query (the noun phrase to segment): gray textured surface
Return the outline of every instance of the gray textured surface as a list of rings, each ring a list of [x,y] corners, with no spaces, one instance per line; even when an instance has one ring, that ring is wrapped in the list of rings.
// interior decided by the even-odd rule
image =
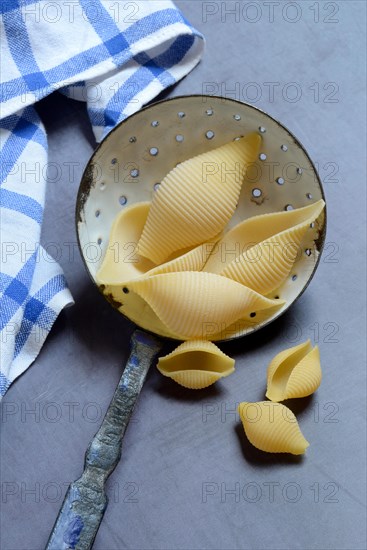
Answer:
[[[297,2],[285,9],[288,3],[274,4],[274,22],[270,22],[267,2],[225,2],[226,7],[240,6],[239,18],[221,11],[222,2],[182,2],[178,3],[187,17],[207,38],[207,51],[201,64],[169,94],[174,95],[214,91],[246,101],[262,93],[256,104],[283,122],[301,140],[318,166],[324,183],[329,212],[327,244],[318,272],[304,296],[281,320],[253,336],[221,347],[238,361],[236,373],[213,388],[197,393],[181,389],[151,370],[124,442],[122,459],[109,481],[110,503],[95,543],[95,550],[180,549],[365,549],[365,282],[364,240],[365,212],[365,36],[366,6],[364,2]],[[94,145],[83,106],[55,95],[40,107],[49,131],[50,160],[61,165],[61,176],[49,184],[43,242],[55,243],[77,304],[62,313],[34,365],[10,388],[2,403],[1,432],[1,550],[39,550],[45,545],[68,484],[81,474],[86,446],[98,428],[128,354],[128,343],[133,327],[108,306],[89,281],[78,254],[69,243],[75,243],[74,204],[80,175]],[[291,404],[311,445],[303,459],[262,454],[247,444],[238,420],[232,412],[238,401],[264,399],[266,365],[275,352],[310,337],[320,343],[324,380],[315,396]],[[202,9],[219,10],[204,21]],[[270,82],[274,82],[274,102],[269,94]],[[74,175],[69,171],[69,162],[76,162]],[[297,92],[303,94],[299,101],[291,101]],[[300,15],[299,22],[286,21]]]
[[[108,502],[106,490],[106,481],[118,464],[121,456],[122,441],[148,372],[162,347],[162,342],[154,337],[137,329],[130,338],[131,353],[101,425],[96,434],[91,441],[86,452],[83,474],[78,480],[72,482],[67,492],[52,533],[47,545],[47,550],[68,550],[76,546],[78,550],[89,550],[92,546],[104,515]]]

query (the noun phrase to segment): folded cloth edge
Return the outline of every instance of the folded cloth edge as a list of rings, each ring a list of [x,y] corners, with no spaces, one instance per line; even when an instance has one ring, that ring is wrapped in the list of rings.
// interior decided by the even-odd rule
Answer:
[[[55,267],[47,272],[47,280],[53,273],[53,278],[58,279],[60,285],[46,303],[36,298],[37,292],[45,282],[42,278],[42,268],[41,264],[36,265],[26,300],[20,306],[9,324],[19,325],[11,346],[14,356],[12,361],[3,363],[0,369],[0,401],[12,382],[24,372],[34,361],[38,355],[56,319],[63,308],[74,303],[61,269],[55,262]],[[107,133],[119,122],[148,103],[162,91],[180,80],[190,72],[200,61],[204,48],[205,40],[202,34],[195,30],[183,17],[181,20],[162,28],[151,36],[145,36],[139,49],[134,52],[133,58],[149,49],[179,36],[193,36],[192,45],[185,51],[183,57],[177,65],[169,68],[174,73],[173,77],[162,82],[158,78],[153,78],[147,87],[140,90],[133,108],[123,110],[119,119],[112,124],[99,127],[91,121],[97,138],[101,139]],[[2,105],[1,119],[14,116],[22,119],[19,113],[50,93],[65,86],[65,81],[60,82],[55,85],[46,87],[40,94],[37,89],[35,94],[26,94],[21,99],[21,111],[15,101],[9,101]],[[97,63],[92,69],[94,76],[104,80],[110,71],[101,71],[101,64]],[[29,319],[26,312],[32,312],[32,306],[35,311],[39,311],[39,319]],[[72,86],[80,81],[81,73],[74,79],[67,79],[68,84]],[[31,338],[33,328],[38,326],[39,330],[37,338]],[[116,74],[120,73],[124,66],[116,67]],[[24,135],[19,135],[19,139],[24,140]],[[88,79],[94,78],[88,75]],[[20,316],[23,309],[23,317]]]

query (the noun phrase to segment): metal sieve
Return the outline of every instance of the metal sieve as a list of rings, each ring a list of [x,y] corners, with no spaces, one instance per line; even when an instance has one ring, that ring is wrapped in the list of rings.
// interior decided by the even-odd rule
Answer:
[[[76,205],[76,220],[79,245],[87,271],[94,282],[108,245],[111,226],[116,215],[125,207],[137,202],[151,201],[160,181],[178,163],[254,131],[262,135],[262,144],[258,158],[247,171],[235,213],[229,227],[250,216],[302,207],[325,198],[320,180],[315,167],[304,148],[291,132],[269,115],[254,107],[235,100],[212,96],[192,95],[165,100],[146,107],[120,123],[101,143],[93,154],[83,174]],[[136,401],[150,365],[160,348],[160,341],[148,333],[136,330],[132,338],[132,352],[100,429],[90,444],[86,454],[84,471],[81,477],[70,486],[46,548],[61,550],[72,547],[78,550],[91,548],[107,504],[104,483],[120,459],[122,440]],[[309,242],[305,242],[287,280],[269,297],[285,299],[286,304],[273,315],[250,325],[242,325],[229,339],[237,338],[258,329],[279,317],[303,292],[309,283],[317,267],[325,238],[326,216],[325,211],[317,221],[314,234]],[[153,330],[144,317],[135,318],[126,304],[112,296],[106,296],[112,306],[145,330]],[[165,335],[158,330],[159,337]]]
[[[114,129],[100,145],[93,155],[83,175],[77,202],[77,228],[81,253],[90,276],[94,280],[108,245],[112,222],[121,209],[136,202],[150,201],[164,176],[178,163],[254,131],[262,135],[262,146],[257,160],[248,168],[236,211],[229,224],[230,227],[249,216],[303,207],[324,197],[322,186],[314,165],[301,144],[284,126],[262,111],[244,103],[219,97],[197,95],[175,98],[160,102],[145,108],[127,119]],[[312,238],[300,251],[291,273],[284,283],[273,295],[285,300],[286,304],[270,317],[265,316],[263,322],[259,316],[254,324],[241,326],[227,339],[231,339],[259,329],[284,313],[303,292],[315,272],[325,236],[325,214],[318,221],[318,234],[315,242]],[[113,296],[112,305],[142,328],[166,337],[164,331],[149,326],[149,321],[129,310],[128,300]],[[133,245],[122,254],[121,261],[128,261],[134,253]]]

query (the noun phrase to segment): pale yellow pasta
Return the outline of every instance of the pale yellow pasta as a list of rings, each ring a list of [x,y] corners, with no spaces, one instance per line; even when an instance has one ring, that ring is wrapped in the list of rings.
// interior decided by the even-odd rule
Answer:
[[[159,318],[148,303],[140,296],[131,290],[127,293],[123,291],[127,288],[119,284],[99,284],[100,290],[108,301],[122,313],[128,317],[133,322],[145,330],[151,331],[164,337],[173,338],[177,338]]]
[[[138,253],[157,264],[167,260],[172,253],[183,248],[196,245],[212,238],[222,231],[234,212],[239,196],[245,171],[248,165],[256,159],[262,137],[255,133],[236,141],[234,141],[180,163],[164,177],[159,188],[154,196],[148,218],[138,245]]]
[[[201,269],[214,243],[205,243],[175,259],[158,267],[148,260],[139,256],[136,252],[136,246],[149,212],[150,202],[143,203],[137,203],[122,210],[116,217],[111,228],[109,242],[102,264],[95,278],[101,291],[109,302],[121,312],[126,315],[134,322],[146,329],[167,337],[174,336],[162,322],[143,298],[133,292],[124,293],[124,281],[142,277],[147,273],[173,271]]]
[[[249,333],[258,326],[263,326],[277,313],[287,304],[283,300],[280,305],[276,305],[260,311],[258,310],[254,316],[254,312],[250,312],[240,319],[239,319],[229,326],[222,327],[220,331],[216,332],[217,325],[209,326],[207,331],[208,335],[208,339],[215,341],[231,339],[245,333]],[[274,303],[278,304],[279,300],[274,300]]]
[[[140,237],[149,212],[150,202],[141,202],[125,208],[116,217],[111,228],[108,246],[101,266],[96,275],[96,279],[99,284],[116,284],[123,285],[127,281],[143,276],[177,271],[200,271],[205,264],[216,241],[206,242],[159,266],[155,266],[151,261],[138,255],[136,251],[137,243]]]
[[[203,340],[193,340],[185,342],[179,346],[171,353],[159,359],[157,367],[162,374],[172,379],[182,386],[192,389],[201,389],[211,385],[221,378],[225,377],[234,372],[234,367],[235,361],[222,352],[216,345],[211,342]]]
[[[260,293],[265,295],[271,292],[280,286],[286,278],[299,254],[301,241],[310,228],[310,224],[319,216],[324,206],[324,202],[322,200],[315,204],[311,214],[308,218],[304,219],[304,212],[300,212],[300,217],[304,220],[291,228],[281,232],[266,240],[252,247],[247,251],[227,265],[221,274],[245,285]]]
[[[303,435],[300,429],[295,416],[291,410],[279,403],[274,403],[270,401],[263,401],[254,403],[244,402],[239,404],[238,411],[248,440],[257,448],[265,452],[278,453],[290,453],[295,455],[299,455],[304,453],[309,444]]]
[[[267,377],[267,389],[266,396],[273,401],[277,402],[292,398],[304,397],[312,394],[320,385],[322,376],[318,346],[312,347],[310,340],[301,344],[285,350],[276,355],[270,363],[268,368]]]
[[[301,224],[305,224],[310,223],[318,218],[324,207],[324,201],[321,200],[308,206],[293,210],[270,213],[251,217],[241,222],[224,234],[214,247],[204,268],[205,271],[216,273],[222,273],[230,263],[239,258],[242,254],[246,254],[254,247],[262,242],[266,242],[273,237]],[[314,240],[317,236],[317,232],[318,228],[316,226],[311,231]],[[269,247],[265,257],[269,257]],[[253,252],[252,256],[256,257]]]
[[[156,275],[134,280],[126,284],[126,292],[132,290],[147,302],[164,325],[179,339],[211,339],[212,332],[208,333],[208,327],[217,326],[219,332],[223,327],[227,327],[248,313],[273,307],[280,307],[284,302],[280,300],[270,300],[236,282],[216,274],[200,272],[180,272]]]
[[[205,264],[216,241],[216,239],[211,240],[199,245],[185,253],[171,260],[149,270],[146,274],[148,276],[166,273],[185,271],[201,271]]]
[[[123,209],[115,218],[111,228],[108,246],[102,263],[96,275],[96,281],[100,284],[120,284],[124,281],[133,279],[139,277],[154,267],[154,265],[150,260],[138,256],[137,251],[137,244],[140,237],[149,212],[150,202],[143,202],[134,204]]]

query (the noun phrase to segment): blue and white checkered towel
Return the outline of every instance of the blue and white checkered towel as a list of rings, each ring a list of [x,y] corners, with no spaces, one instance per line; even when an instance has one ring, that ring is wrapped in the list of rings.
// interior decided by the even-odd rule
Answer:
[[[70,0],[66,2],[50,2],[46,0],[1,0],[1,98],[0,127],[1,149],[1,200],[0,333],[1,356],[0,373],[0,400],[14,379],[22,373],[35,359],[60,310],[73,301],[61,269],[56,262],[47,261],[48,255],[39,245],[45,196],[44,170],[35,170],[35,166],[45,166],[47,162],[47,139],[44,127],[33,105],[40,99],[56,90],[74,98],[85,101],[97,141],[118,123],[153,98],[160,92],[183,77],[199,62],[203,49],[203,37],[184,18],[170,1],[142,1]]]

